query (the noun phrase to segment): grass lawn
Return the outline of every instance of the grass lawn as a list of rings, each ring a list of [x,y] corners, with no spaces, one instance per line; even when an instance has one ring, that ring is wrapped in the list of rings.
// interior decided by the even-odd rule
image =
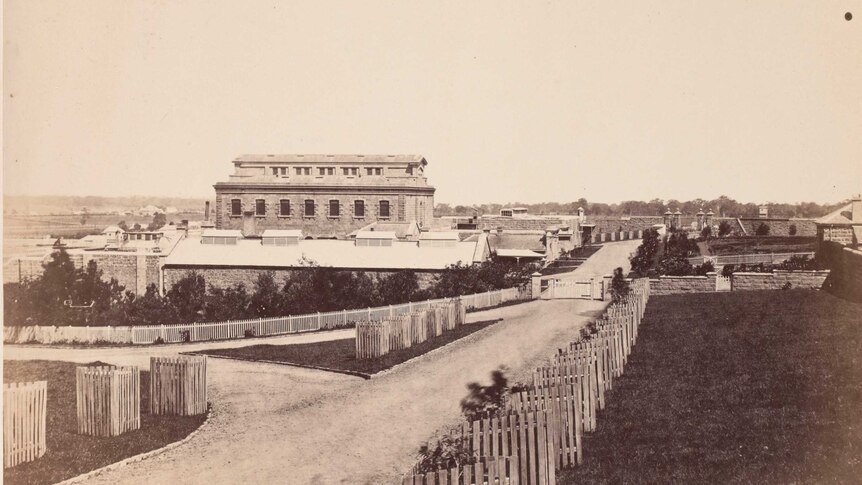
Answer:
[[[205,416],[186,417],[153,415],[143,411],[149,407],[149,372],[141,371],[141,429],[112,438],[101,438],[79,435],[77,431],[75,368],[81,364],[51,361],[15,361],[5,360],[3,369],[4,383],[47,380],[48,386],[46,441],[47,451],[40,459],[4,470],[4,484],[52,484],[94,470],[129,457],[160,448],[187,436],[204,422]]]
[[[639,338],[626,369],[607,398],[608,406],[600,415],[598,430],[584,438],[584,465],[564,472],[557,482],[562,484],[601,483],[860,483],[862,479],[862,305],[841,300],[825,292],[794,290],[652,296]]]
[[[500,321],[496,319],[463,325],[412,347],[390,353],[378,359],[359,360],[355,358],[355,338],[344,339],[304,344],[282,345],[264,344],[238,348],[214,349],[206,350],[194,353],[253,361],[265,361],[333,370],[367,377],[457,340]]]

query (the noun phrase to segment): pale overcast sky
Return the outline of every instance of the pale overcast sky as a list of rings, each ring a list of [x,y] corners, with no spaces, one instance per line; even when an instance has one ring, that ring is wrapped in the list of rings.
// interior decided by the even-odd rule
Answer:
[[[436,201],[452,203],[570,201],[581,197],[606,203],[629,199],[715,197],[724,194],[743,201],[838,201],[862,190],[862,1],[565,1],[555,2],[319,1],[54,1],[6,0],[4,8],[4,189],[8,194],[213,196],[212,184],[227,177],[234,156],[244,153],[420,153],[429,160],[428,177],[437,188]]]

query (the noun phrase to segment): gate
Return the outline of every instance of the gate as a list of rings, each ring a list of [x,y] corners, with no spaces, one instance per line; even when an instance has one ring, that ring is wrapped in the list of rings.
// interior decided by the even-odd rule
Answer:
[[[543,280],[540,298],[545,300],[556,299],[588,299],[603,300],[604,296],[604,280],[592,278],[588,280],[559,279],[555,280]]]
[[[731,291],[732,287],[731,281],[731,277],[721,276],[723,275],[716,275],[716,284],[715,291],[719,292],[724,291]]]

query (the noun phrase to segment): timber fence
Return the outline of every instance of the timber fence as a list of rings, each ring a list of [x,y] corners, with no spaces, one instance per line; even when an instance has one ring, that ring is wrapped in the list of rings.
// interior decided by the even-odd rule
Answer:
[[[393,316],[409,314],[427,309],[448,302],[450,297],[431,300],[370,308],[313,313],[304,315],[183,324],[130,326],[75,327],[71,326],[38,326],[4,327],[4,343],[41,343],[46,344],[89,343],[142,344],[194,342],[292,334],[348,327],[358,322],[379,321]],[[522,301],[531,299],[531,287],[518,287],[460,296],[465,310],[479,310],[514,301]]]
[[[76,367],[77,418],[79,434],[103,437],[117,436],[125,432],[140,429],[140,376],[138,367],[119,367],[101,366],[99,367]]]
[[[445,331],[450,331],[466,322],[466,310],[465,306],[460,298],[453,298],[411,313],[386,317],[379,321],[364,321],[356,323],[356,359],[363,359],[379,358],[391,352],[408,348],[440,335]]]
[[[152,414],[189,416],[207,413],[207,390],[206,385],[207,379],[206,356],[178,356],[176,357],[150,357],[150,410]]]
[[[497,457],[505,459],[508,482],[501,478],[496,482],[463,473],[473,462],[441,464],[440,470],[420,470],[418,464],[403,480],[403,484],[415,483],[425,485],[448,484],[467,485],[517,483],[527,485],[553,485],[557,471],[583,463],[583,434],[597,430],[598,412],[606,406],[606,391],[612,389],[614,380],[622,375],[628,358],[635,344],[650,292],[649,279],[634,279],[629,294],[618,301],[612,302],[602,316],[582,330],[577,339],[568,343],[551,358],[549,363],[534,370],[530,384],[506,395],[503,407],[499,412],[466,422],[453,436],[475,457]]]
[[[4,469],[34,460],[44,455],[46,448],[46,430],[47,384],[46,380],[33,382],[4,384],[3,389],[3,457]]]

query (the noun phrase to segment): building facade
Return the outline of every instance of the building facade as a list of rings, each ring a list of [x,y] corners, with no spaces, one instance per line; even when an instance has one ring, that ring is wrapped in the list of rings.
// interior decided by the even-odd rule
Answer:
[[[243,229],[243,215],[254,215],[254,229],[261,232],[268,229],[297,229],[312,237],[343,237],[355,230],[374,222],[415,222],[424,228],[432,223],[435,189],[428,184],[424,171],[428,162],[420,155],[299,155],[244,155],[233,160],[235,173],[227,181],[216,183],[215,224],[218,229]],[[259,234],[243,234],[251,237]]]

